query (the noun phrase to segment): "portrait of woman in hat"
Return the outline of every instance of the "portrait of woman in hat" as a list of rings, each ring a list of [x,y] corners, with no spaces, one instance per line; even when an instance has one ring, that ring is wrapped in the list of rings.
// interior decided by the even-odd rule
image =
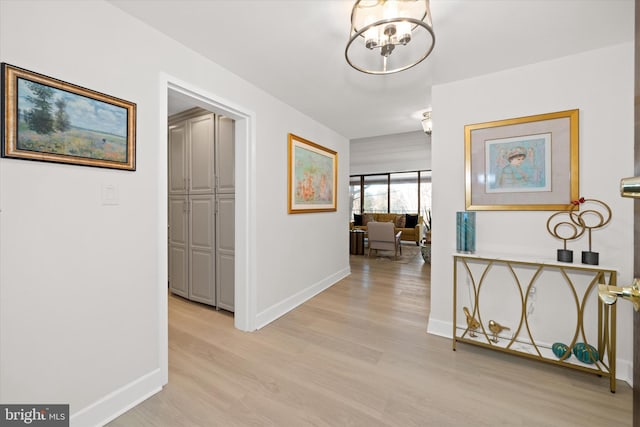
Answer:
[[[508,152],[505,156],[508,163],[501,170],[497,180],[498,187],[521,187],[526,186],[529,179],[527,172],[523,169],[522,164],[527,156],[526,150],[522,147],[516,147],[508,151]]]
[[[486,140],[484,150],[486,176],[485,187],[487,193],[507,193],[551,191],[550,185],[551,159],[551,134],[541,134]]]

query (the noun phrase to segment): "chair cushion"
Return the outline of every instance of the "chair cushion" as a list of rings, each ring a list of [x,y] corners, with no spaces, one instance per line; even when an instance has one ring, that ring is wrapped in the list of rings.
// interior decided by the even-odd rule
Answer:
[[[354,226],[362,226],[363,224],[363,215],[358,214],[354,214]]]
[[[406,220],[406,219],[405,215],[397,215],[395,219],[395,227],[398,228],[405,228]]]

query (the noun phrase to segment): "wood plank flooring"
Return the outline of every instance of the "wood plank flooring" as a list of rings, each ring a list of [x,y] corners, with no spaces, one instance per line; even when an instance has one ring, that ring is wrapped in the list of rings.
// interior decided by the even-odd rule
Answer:
[[[619,381],[616,395],[608,391],[608,379],[463,344],[453,353],[450,340],[426,334],[430,300],[430,266],[416,253],[409,262],[394,262],[386,256],[350,256],[352,275],[261,330],[251,333],[234,330],[231,314],[171,296],[169,300],[169,384],[160,392],[116,419],[109,426],[470,426],[630,426],[632,422],[632,391],[625,382]]]

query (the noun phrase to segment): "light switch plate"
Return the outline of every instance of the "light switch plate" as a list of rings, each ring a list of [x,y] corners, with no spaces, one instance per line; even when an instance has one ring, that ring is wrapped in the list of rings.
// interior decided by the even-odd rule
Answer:
[[[119,194],[118,187],[113,184],[103,184],[101,193],[102,197],[102,205],[119,205]]]

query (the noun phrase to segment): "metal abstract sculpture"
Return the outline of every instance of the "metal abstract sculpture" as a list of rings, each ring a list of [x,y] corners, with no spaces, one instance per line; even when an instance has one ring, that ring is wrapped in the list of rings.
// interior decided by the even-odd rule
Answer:
[[[577,226],[571,217],[573,215],[577,215],[572,211],[561,211],[553,214],[547,221],[547,231],[553,236],[563,241],[563,249],[557,249],[557,261],[573,263],[573,251],[567,249],[567,241],[577,239],[585,232],[585,228],[581,226]],[[559,220],[552,228],[551,225],[554,219]],[[568,218],[561,222],[562,216],[567,216]]]
[[[552,236],[562,240],[564,244],[562,249],[557,249],[557,260],[561,262],[573,262],[573,252],[567,249],[567,241],[577,239],[583,235],[586,231],[588,234],[588,243],[589,251],[582,251],[582,264],[598,265],[599,261],[599,252],[592,252],[592,230],[604,227],[611,219],[612,213],[610,207],[605,203],[599,200],[582,198],[572,201],[569,211],[562,211],[554,213],[547,221],[547,230]],[[554,222],[554,219],[559,220],[563,215],[567,215],[569,220]],[[576,212],[583,203],[589,208]]]
[[[610,207],[605,203],[599,200],[593,199],[587,199],[582,198],[572,202],[573,205],[570,212],[574,212],[580,205],[585,204],[588,208],[581,211],[579,214],[570,216],[575,225],[581,226],[588,231],[588,243],[589,251],[582,251],[582,263],[590,265],[599,265],[599,252],[592,252],[592,230],[604,227],[611,220],[612,214]]]

